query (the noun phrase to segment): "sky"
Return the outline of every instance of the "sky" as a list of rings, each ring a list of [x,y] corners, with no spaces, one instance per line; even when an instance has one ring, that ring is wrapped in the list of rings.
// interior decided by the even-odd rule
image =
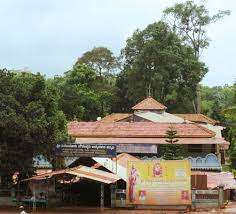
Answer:
[[[35,72],[39,72],[49,77],[56,75],[62,75],[65,71],[69,70],[79,56],[85,52],[95,47],[102,46],[109,47],[117,56],[125,45],[126,40],[137,28],[144,29],[147,25],[152,23],[161,19],[163,9],[181,1],[173,0],[36,0],[0,0],[0,68],[29,70]],[[236,45],[236,0],[208,0],[206,3],[209,11],[213,14],[219,10],[231,9],[231,15],[216,23],[208,27],[208,34],[211,40],[209,48],[203,52],[201,59],[205,62],[209,69],[209,71],[202,81],[203,85],[214,86],[219,85],[232,84],[236,79],[236,59],[235,55]]]

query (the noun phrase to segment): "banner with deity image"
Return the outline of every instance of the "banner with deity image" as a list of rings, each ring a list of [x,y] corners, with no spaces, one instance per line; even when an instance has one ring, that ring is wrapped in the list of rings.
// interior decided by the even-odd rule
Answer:
[[[131,204],[160,205],[186,205],[191,204],[191,168],[189,160],[141,160],[139,161],[129,161],[127,168],[127,183],[126,198],[127,204]]]

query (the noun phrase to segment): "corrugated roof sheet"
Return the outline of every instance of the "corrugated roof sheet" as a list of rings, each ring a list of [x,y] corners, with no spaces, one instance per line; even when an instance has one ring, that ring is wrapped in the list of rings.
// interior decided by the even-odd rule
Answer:
[[[178,123],[189,122],[187,121],[186,121],[182,118],[166,112],[161,113],[157,113],[148,111],[144,112],[138,112],[134,114],[145,119],[149,120],[153,122],[168,123]]]
[[[166,132],[172,125],[176,131],[179,138],[187,137],[196,138],[207,138],[214,137],[215,133],[199,125],[193,123],[191,124],[184,123],[178,124],[163,123],[145,122],[127,122],[111,123],[89,122],[70,122],[68,125],[68,132],[70,136],[77,137],[116,137],[120,138],[124,137],[143,138],[159,138],[166,137]]]
[[[168,108],[151,97],[149,95],[149,97],[143,100],[131,108],[134,110],[163,110]]]
[[[80,177],[86,178],[108,184],[113,183],[120,179],[118,176],[112,173],[107,172],[93,168],[80,165],[80,166],[72,168],[60,170],[53,171],[48,173],[42,174],[35,176],[32,177],[28,179],[23,180],[25,181],[30,180],[41,180],[45,179],[50,178],[53,176],[64,174],[69,174],[74,175]]]

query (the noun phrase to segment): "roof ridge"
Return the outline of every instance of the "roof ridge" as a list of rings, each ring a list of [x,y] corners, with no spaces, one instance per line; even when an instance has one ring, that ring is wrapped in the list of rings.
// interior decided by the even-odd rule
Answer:
[[[149,96],[143,100],[139,102],[134,106],[132,108],[133,110],[152,109],[160,110],[167,109],[167,107],[153,98],[154,97]],[[153,103],[150,103],[151,102]]]
[[[213,137],[217,134],[215,132],[205,127],[201,126],[202,125],[195,123],[191,123],[194,125],[207,132],[209,132],[207,133],[214,135],[211,137]]]
[[[132,113],[124,113],[120,112],[122,113],[112,113],[105,116],[98,121],[101,122],[116,122],[127,118],[132,115],[130,114]]]
[[[201,113],[199,114],[208,120],[213,121],[211,122],[217,123],[217,121],[213,119],[212,118],[205,115]]]
[[[217,124],[220,121],[217,121],[208,116],[201,113],[181,113],[179,114],[173,114],[175,115],[183,118],[192,117],[194,117],[192,118],[188,118],[188,120],[197,122],[197,121],[201,122],[205,122],[213,125]],[[202,119],[206,120],[207,121],[203,121]],[[194,118],[195,117],[195,120]]]

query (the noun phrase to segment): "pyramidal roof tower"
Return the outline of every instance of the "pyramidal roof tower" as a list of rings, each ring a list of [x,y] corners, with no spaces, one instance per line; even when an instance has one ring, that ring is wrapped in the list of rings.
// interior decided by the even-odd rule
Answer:
[[[160,112],[160,113],[165,111],[167,108],[167,107],[157,101],[150,96],[140,102],[131,108],[135,111],[151,111]]]

